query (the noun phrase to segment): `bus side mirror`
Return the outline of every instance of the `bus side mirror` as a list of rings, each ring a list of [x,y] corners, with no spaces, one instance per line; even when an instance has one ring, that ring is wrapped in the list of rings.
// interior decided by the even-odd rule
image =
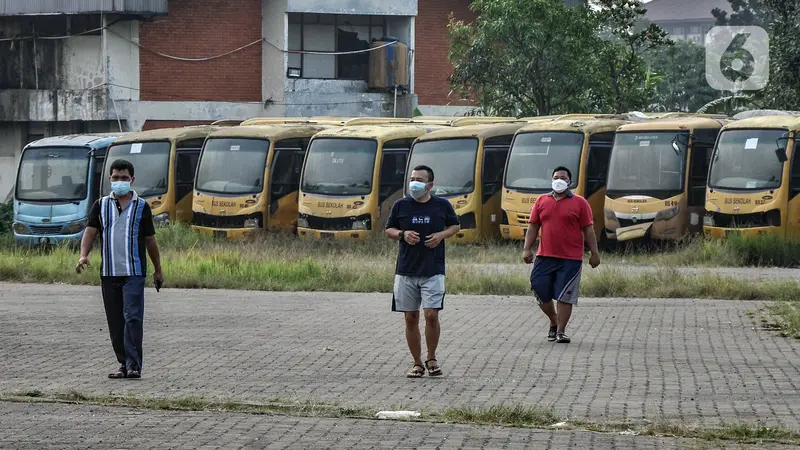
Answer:
[[[787,161],[788,161],[788,159],[785,147],[781,147],[777,149],[776,148],[775,152],[779,162],[783,163]]]

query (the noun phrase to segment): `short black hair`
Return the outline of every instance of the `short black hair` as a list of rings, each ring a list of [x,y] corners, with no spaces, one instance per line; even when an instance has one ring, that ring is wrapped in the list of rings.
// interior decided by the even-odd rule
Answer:
[[[572,180],[571,171],[567,168],[563,166],[557,166],[553,171],[551,175],[551,178],[556,172],[561,171],[566,171],[570,180]]]
[[[434,174],[433,170],[429,167],[425,165],[419,165],[415,167],[414,166],[413,171],[426,171],[428,175],[428,182],[430,182],[434,181]]]
[[[109,176],[112,175],[114,170],[122,171],[126,169],[132,178],[134,175],[134,167],[132,163],[126,160],[122,159],[117,159],[112,163],[110,167]]]

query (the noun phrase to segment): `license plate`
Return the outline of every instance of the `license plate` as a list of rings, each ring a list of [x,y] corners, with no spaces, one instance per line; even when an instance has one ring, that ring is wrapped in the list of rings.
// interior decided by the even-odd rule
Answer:
[[[322,232],[321,234],[321,238],[324,239],[333,239],[334,237],[334,233],[328,232]]]
[[[227,231],[225,231],[215,230],[213,233],[213,237],[216,238],[226,238],[227,236]]]

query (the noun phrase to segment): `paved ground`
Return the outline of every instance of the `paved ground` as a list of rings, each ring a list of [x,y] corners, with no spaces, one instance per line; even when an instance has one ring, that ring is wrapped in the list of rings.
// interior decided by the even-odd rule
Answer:
[[[571,418],[597,421],[633,418],[713,425],[723,420],[753,422],[760,418],[766,425],[800,429],[800,343],[757,328],[746,312],[760,306],[760,302],[614,299],[582,299],[571,326],[572,345],[545,342],[546,324],[529,298],[448,295],[442,319],[443,335],[438,356],[447,375],[439,379],[408,380],[402,376],[408,365],[400,315],[389,311],[391,297],[384,294],[270,293],[258,292],[165,290],[147,293],[144,378],[140,380],[109,380],[104,377],[114,365],[98,288],[89,287],[0,284],[0,392],[43,390],[104,394],[129,392],[144,395],[198,395],[260,401],[273,398],[335,402],[384,409],[432,409],[512,403],[555,408],[557,413]],[[462,427],[351,422],[357,431],[348,432],[350,421],[241,418],[225,415],[220,421],[254,421],[273,440],[286,435],[287,442],[324,432],[334,424],[342,429],[343,442],[368,436],[412,430],[461,439],[477,446],[500,447],[517,439],[552,439],[535,432]],[[113,436],[120,429],[87,419],[90,409],[71,406],[50,433],[74,440],[85,429],[85,436]],[[152,425],[190,422],[230,435],[232,428],[202,414],[173,416],[149,411],[135,417]],[[46,417],[48,408],[0,403],[0,431],[28,415]],[[47,436],[46,420],[28,419],[33,425],[0,435],[0,439],[37,447],[37,436]],[[587,445],[593,439],[613,439],[597,446],[629,446],[629,437],[597,437],[593,434],[552,434],[566,444]],[[641,441],[643,446],[662,446],[656,441]],[[125,409],[108,413],[128,417]]]
[[[734,267],[670,267],[669,270],[675,269],[683,275],[700,275],[707,274],[761,281],[781,281],[786,280],[800,282],[800,269],[751,267],[740,268]],[[584,265],[588,274],[598,270],[615,270],[627,273],[639,274],[651,272],[664,271],[665,267],[641,265],[607,264],[603,264],[597,269],[590,269],[588,265]],[[523,263],[517,264],[478,264],[472,265],[490,273],[517,273],[528,276],[532,267]],[[458,267],[458,264],[452,264],[448,267]]]
[[[338,419],[300,418],[238,414],[223,414],[184,412],[140,411],[124,408],[108,408],[92,406],[34,405],[0,403],[0,447],[20,450],[77,447],[90,449],[101,448],[130,449],[153,448],[190,449],[223,448],[227,449],[260,448],[332,448],[361,449],[374,448],[449,449],[554,448],[571,448],[575,447],[611,449],[668,449],[705,448],[693,440],[585,432],[495,428],[458,425]]]

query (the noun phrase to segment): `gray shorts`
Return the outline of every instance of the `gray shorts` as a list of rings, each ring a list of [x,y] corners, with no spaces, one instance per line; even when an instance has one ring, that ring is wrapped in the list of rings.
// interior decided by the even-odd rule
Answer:
[[[443,309],[443,305],[445,292],[445,275],[437,275],[430,277],[414,277],[399,275],[395,275],[393,294],[392,311],[401,312],[419,311],[420,307],[424,309],[434,309],[439,310]]]

